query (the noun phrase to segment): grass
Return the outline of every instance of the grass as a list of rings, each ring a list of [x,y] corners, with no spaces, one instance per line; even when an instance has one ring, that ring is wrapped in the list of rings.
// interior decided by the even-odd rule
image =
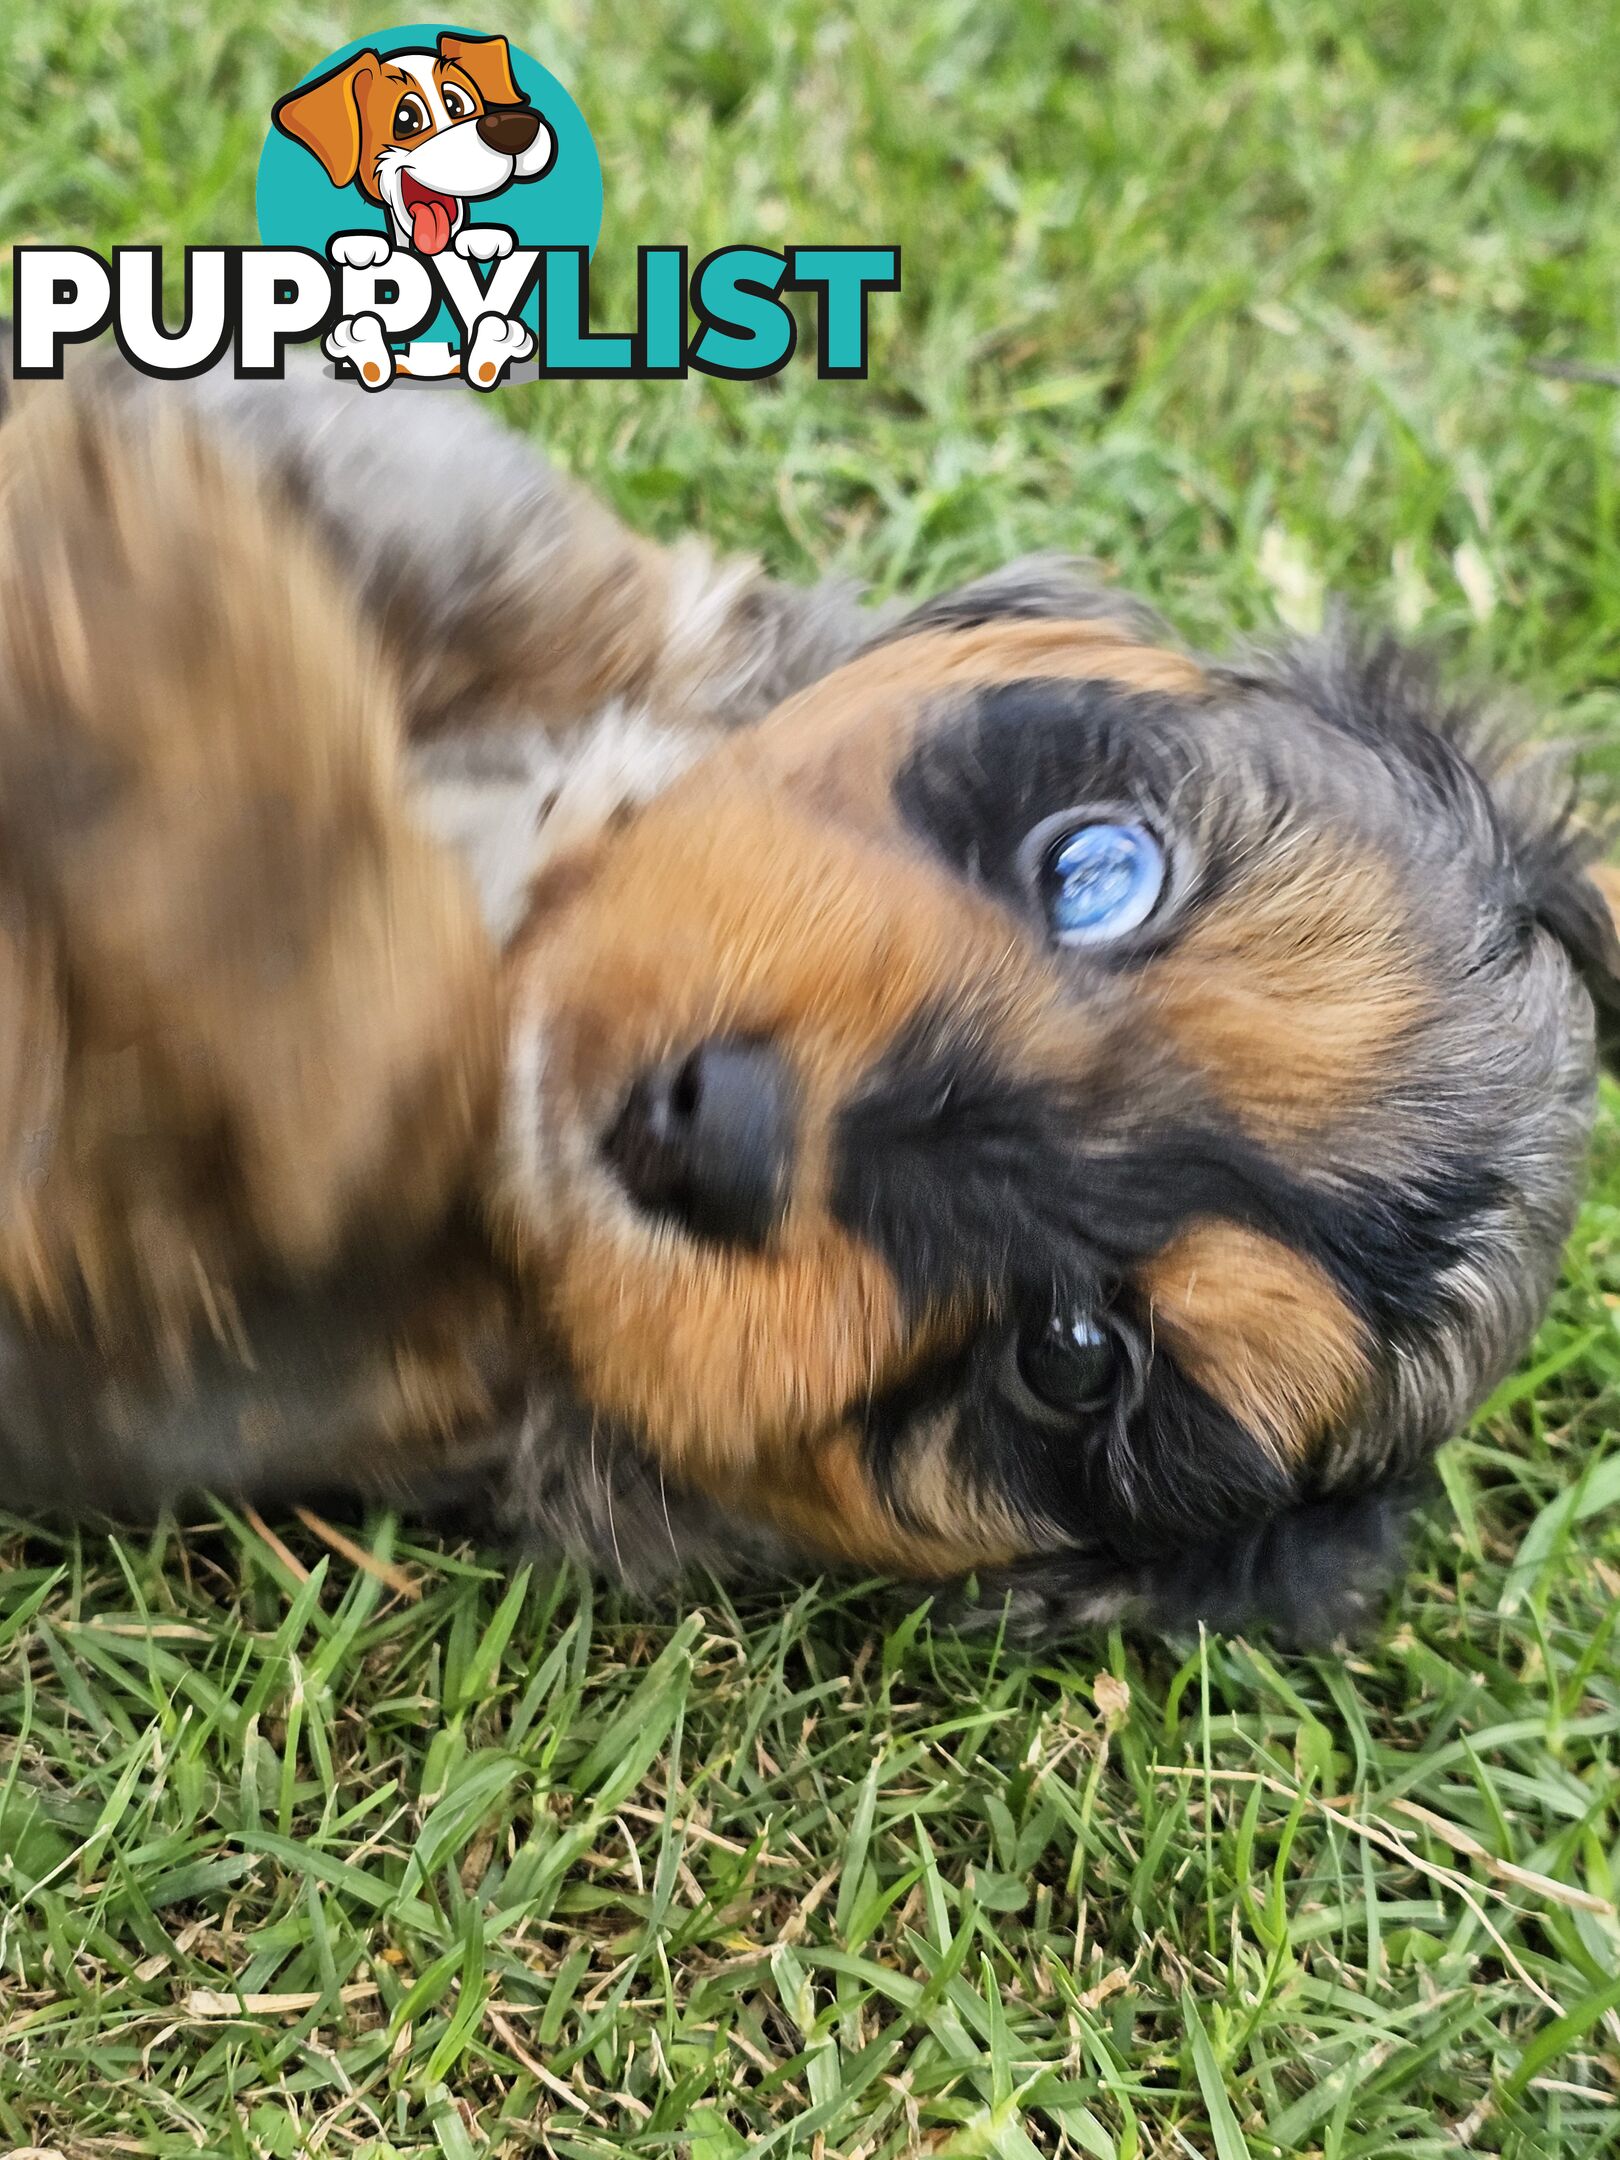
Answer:
[[[1031,1658],[934,1632],[902,1595],[843,1587],[639,1612],[568,1574],[518,1575],[379,1521],[367,1532],[389,1580],[293,1528],[282,1552],[242,1520],[121,1543],[15,1529],[0,1583],[0,2143],[91,2153],[689,2154],[1213,2156],[1596,2155],[1620,2152],[1620,1531],[1620,1136],[1609,1116],[1563,1290],[1528,1366],[1445,1457],[1449,1497],[1383,1639],[1350,1659],[1285,1660],[1239,1640],[1166,1647],[1098,1636]],[[558,69],[594,123],[608,175],[598,319],[628,316],[636,240],[901,240],[906,291],[875,306],[871,381],[825,386],[799,361],[772,385],[550,386],[505,393],[503,409],[659,533],[697,525],[794,573],[853,566],[885,590],[929,588],[1033,546],[1094,551],[1200,637],[1311,621],[1335,590],[1521,685],[1556,729],[1620,746],[1616,394],[1536,375],[1532,357],[1616,358],[1620,241],[1611,87],[1620,76],[1620,11],[1521,0],[1442,10],[1349,0],[871,1],[856,15],[798,0],[513,0],[487,17]],[[373,11],[206,0],[16,0],[0,22],[0,77],[12,88],[0,232],[94,242],[251,238],[251,175],[271,99]]]

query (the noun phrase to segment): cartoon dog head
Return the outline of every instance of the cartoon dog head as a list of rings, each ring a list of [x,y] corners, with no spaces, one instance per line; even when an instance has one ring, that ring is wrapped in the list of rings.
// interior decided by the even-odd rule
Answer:
[[[441,34],[434,50],[408,50],[384,56],[369,48],[279,100],[271,115],[276,126],[315,155],[336,187],[353,186],[387,211],[394,240],[429,256],[444,251],[466,220],[465,203],[497,195],[515,181],[535,181],[552,168],[557,148],[554,131],[526,101],[513,76],[507,39]]]

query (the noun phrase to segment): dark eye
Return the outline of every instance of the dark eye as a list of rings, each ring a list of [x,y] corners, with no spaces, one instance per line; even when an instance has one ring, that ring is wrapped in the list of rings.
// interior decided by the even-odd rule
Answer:
[[[428,128],[428,116],[422,101],[413,94],[408,94],[401,101],[395,112],[393,129],[397,139],[410,139]]]
[[[1040,866],[1039,879],[1042,900],[1052,936],[1057,944],[1071,947],[1108,942],[1140,926],[1152,914],[1165,884],[1166,866],[1161,844],[1144,825],[1128,822],[1095,822],[1068,829],[1050,842]]]
[[[442,88],[442,94],[447,113],[453,121],[469,117],[474,111],[473,102],[467,94],[453,84],[444,84]]]
[[[1042,1325],[1028,1330],[1020,1339],[1017,1353],[1018,1373],[1025,1386],[1046,1408],[1070,1415],[1098,1409],[1111,1393],[1117,1365],[1115,1342],[1105,1327],[1087,1313],[1068,1311],[1054,1314]]]

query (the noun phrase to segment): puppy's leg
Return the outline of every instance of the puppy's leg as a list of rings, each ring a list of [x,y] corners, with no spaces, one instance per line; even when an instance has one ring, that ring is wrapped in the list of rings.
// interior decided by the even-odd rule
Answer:
[[[465,396],[404,392],[373,399],[295,359],[282,382],[238,381],[223,367],[186,383],[156,383],[100,352],[85,367],[130,400],[192,409],[323,525],[335,556],[353,576],[399,667],[411,731],[428,735],[505,714],[562,732],[617,700],[643,708],[658,722],[699,730],[746,724],[850,656],[895,618],[860,606],[858,588],[834,580],[804,591],[772,581],[748,558],[721,560],[697,538],[664,547],[631,533],[590,493],[559,473],[532,445]],[[45,385],[28,396],[60,395]]]
[[[866,607],[854,582],[833,578],[803,589],[769,578],[751,557],[722,558],[695,536],[666,547],[630,532],[604,505],[471,399],[411,394],[372,399],[294,355],[283,381],[237,380],[226,365],[184,382],[153,381],[106,347],[77,355],[71,376],[135,403],[192,411],[230,442],[232,459],[257,465],[265,485],[285,492],[324,528],[334,554],[354,580],[400,673],[408,729],[423,736],[502,715],[564,731],[616,700],[642,707],[657,721],[704,730],[748,725],[900,622],[899,607]],[[15,385],[23,404],[62,396],[57,385]]]
[[[528,443],[471,408],[470,401],[418,442],[400,445],[364,509],[379,521],[368,591],[391,639],[405,657],[413,731],[428,736],[501,712],[561,733],[613,705],[633,709],[654,724],[701,736],[753,723],[788,695],[850,658],[883,626],[885,615],[862,607],[857,586],[835,580],[804,590],[770,579],[752,557],[722,558],[695,535],[665,546],[631,532],[596,497],[555,471]],[[432,491],[448,526],[422,525],[407,510],[419,486]]]
[[[0,893],[0,1130],[0,1242],[18,1233],[29,1208],[29,1196],[47,1169],[62,1111],[65,1033],[53,946],[13,893]]]
[[[16,895],[55,952],[69,1024],[60,1109],[44,1174],[24,1196],[0,1245],[0,1282],[37,1299],[42,1275],[106,1308],[130,1296],[172,1334],[243,1260],[300,1269],[322,1260],[357,1223],[374,1220],[406,1235],[440,1216],[488,1115],[496,1034],[492,956],[460,872],[408,819],[397,769],[398,694],[370,630],[299,523],[241,483],[220,447],[169,406],[124,404],[59,391],[30,403],[0,431],[0,857]],[[28,1062],[26,1096],[47,1068]]]

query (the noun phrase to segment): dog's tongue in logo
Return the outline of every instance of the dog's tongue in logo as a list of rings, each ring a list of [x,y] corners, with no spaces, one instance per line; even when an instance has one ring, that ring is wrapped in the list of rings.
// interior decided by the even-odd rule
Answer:
[[[421,185],[408,172],[401,175],[401,196],[404,209],[411,222],[412,245],[423,255],[434,255],[443,250],[450,240],[455,211],[455,203],[444,194]]]

